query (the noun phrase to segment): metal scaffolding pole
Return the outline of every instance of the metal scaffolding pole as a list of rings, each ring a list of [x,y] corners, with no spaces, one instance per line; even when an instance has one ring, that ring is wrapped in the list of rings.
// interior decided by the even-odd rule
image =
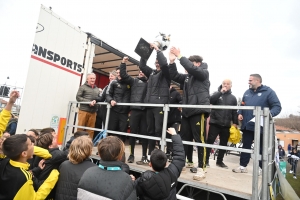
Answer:
[[[261,111],[261,107],[257,106],[254,111],[255,121],[254,141],[254,154],[253,165],[253,169],[252,188],[252,200],[258,200],[259,198],[259,194],[258,196],[259,191],[258,186],[258,179],[259,161],[259,155],[260,137],[260,129]]]
[[[268,141],[270,137],[269,128],[269,110],[268,108],[264,108],[263,113],[263,136],[262,155],[262,196],[261,194],[262,199],[267,200],[269,200],[268,189],[268,166],[269,160],[268,162],[269,146],[269,141]]]

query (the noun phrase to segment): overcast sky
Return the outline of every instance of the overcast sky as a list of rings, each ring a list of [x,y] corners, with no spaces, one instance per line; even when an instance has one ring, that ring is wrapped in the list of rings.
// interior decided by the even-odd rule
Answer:
[[[291,113],[296,114],[300,109],[300,93],[299,89],[300,69],[300,1],[282,1],[278,0],[266,1],[199,1],[157,1],[153,0],[145,1],[127,1],[123,0],[115,1],[90,1],[36,0],[0,0],[0,34],[1,44],[0,53],[1,63],[0,84],[9,84],[24,87],[30,59],[32,45],[34,40],[35,30],[41,4],[47,7],[51,6],[53,11],[74,25],[80,26],[83,31],[92,33],[112,46],[137,59],[140,57],[134,52],[138,39],[142,37],[148,41],[153,41],[158,32],[171,33],[171,45],[181,48],[182,55],[201,55],[208,64],[211,84],[210,93],[215,92],[224,78],[230,78],[233,82],[233,94],[237,97],[241,97],[247,88],[249,75],[253,73],[259,73],[263,79],[263,84],[271,87],[277,94],[282,104],[283,109],[280,116],[286,116]],[[149,66],[154,67],[154,53],[149,60]],[[168,49],[164,55],[168,55]],[[179,70],[183,71],[181,65]]]

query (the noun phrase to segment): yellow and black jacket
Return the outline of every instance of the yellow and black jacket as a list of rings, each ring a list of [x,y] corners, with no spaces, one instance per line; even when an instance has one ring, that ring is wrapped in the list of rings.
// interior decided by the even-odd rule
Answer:
[[[11,112],[5,109],[3,109],[0,114],[0,137],[1,137],[6,128],[9,121],[11,117]]]
[[[17,162],[6,158],[0,162],[0,200],[9,200],[7,199],[22,200],[24,199],[29,200],[36,200],[45,199],[55,185],[58,179],[59,173],[57,170],[53,170],[45,181],[40,181],[33,177],[31,173],[27,171],[29,167],[29,163],[25,163]]]

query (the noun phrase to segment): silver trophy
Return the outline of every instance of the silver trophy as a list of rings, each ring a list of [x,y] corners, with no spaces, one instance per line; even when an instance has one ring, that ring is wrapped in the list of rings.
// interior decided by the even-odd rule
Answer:
[[[162,51],[166,50],[170,44],[170,33],[167,37],[167,35],[163,33],[159,33],[159,35],[155,37],[155,41],[153,43]]]

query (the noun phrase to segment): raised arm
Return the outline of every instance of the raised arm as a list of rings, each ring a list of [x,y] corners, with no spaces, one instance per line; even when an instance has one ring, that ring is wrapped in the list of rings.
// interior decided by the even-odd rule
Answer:
[[[149,78],[151,74],[153,71],[153,69],[146,65],[147,63],[147,61],[145,59],[141,58],[140,60],[140,64],[139,66],[140,70],[144,73],[147,78]]]
[[[203,81],[207,79],[208,79],[209,75],[207,68],[207,64],[205,63],[201,63],[200,67],[194,66],[192,62],[185,57],[181,57],[180,60],[181,65],[185,68],[187,72],[195,77],[200,80]]]
[[[170,85],[171,81],[168,65],[167,60],[163,53],[161,51],[157,51],[157,58],[158,62],[161,67],[161,70],[163,75],[166,79],[169,85]]]
[[[169,71],[171,80],[172,80],[178,83],[183,85],[185,80],[188,75],[186,74],[182,74],[178,73],[177,68],[175,63],[171,64],[169,66]]]
[[[199,67],[194,65],[190,60],[183,56],[182,56],[179,48],[172,47],[170,50],[170,52],[174,54],[180,61],[181,64],[189,74],[193,75],[195,78],[201,80],[199,81],[203,81],[209,78],[209,74],[207,68],[208,68],[206,63],[201,63],[201,65]]]
[[[177,134],[174,128],[168,128],[167,132],[172,135],[171,140],[172,138],[173,146],[173,159],[168,168],[169,169],[173,172],[176,177],[179,177],[183,167],[185,166],[185,156],[183,144],[181,139],[180,135]]]
[[[126,70],[126,62],[128,61],[128,57],[124,57],[121,64],[120,65],[120,76],[123,82],[127,84],[132,85],[134,82],[134,78],[133,78],[129,75],[128,74]]]

